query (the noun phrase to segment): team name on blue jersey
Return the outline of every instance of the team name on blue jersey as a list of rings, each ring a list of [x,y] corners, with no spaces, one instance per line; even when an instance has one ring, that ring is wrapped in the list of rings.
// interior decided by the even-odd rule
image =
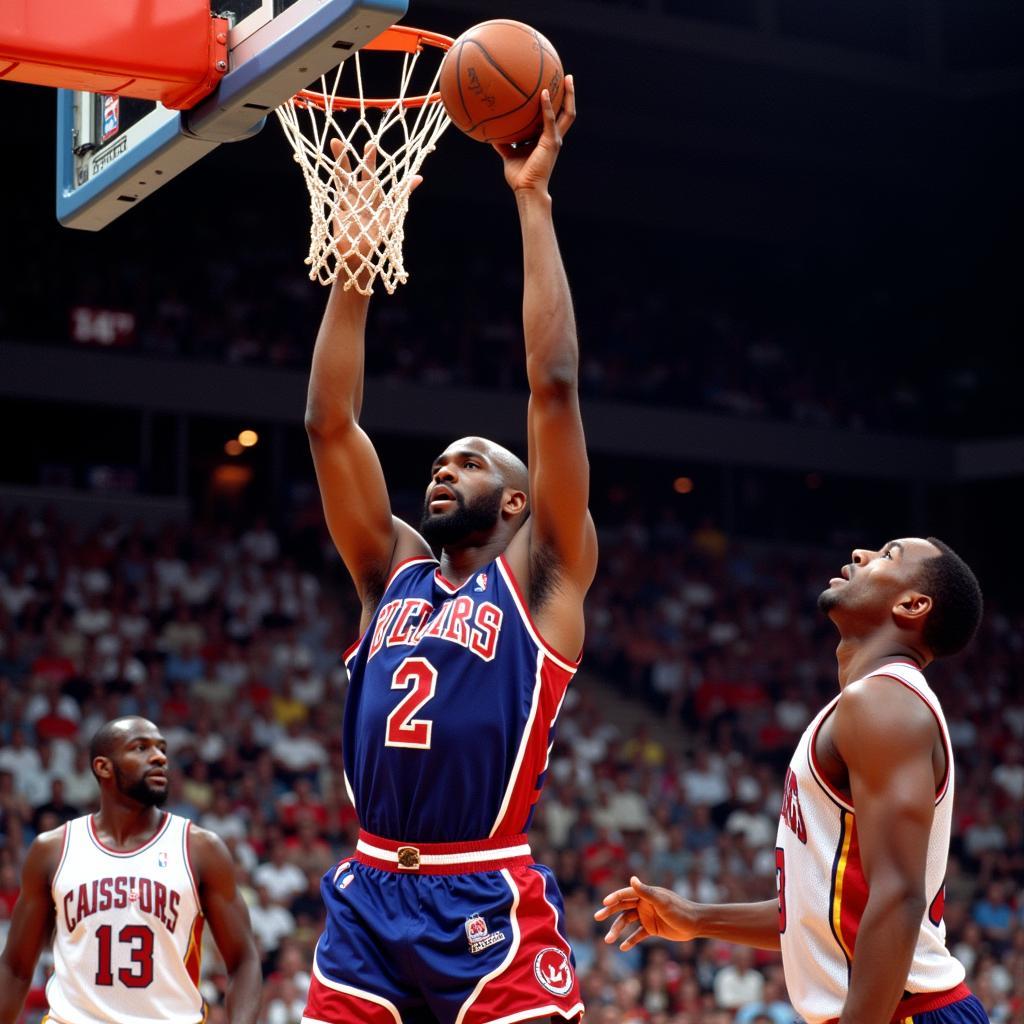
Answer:
[[[470,595],[460,595],[452,599],[445,600],[436,614],[430,601],[420,598],[405,598],[388,601],[379,611],[367,660],[373,659],[383,648],[401,646],[416,647],[424,639],[430,637],[454,643],[468,650],[486,662],[494,658],[504,616],[501,609],[489,601],[475,602]]]

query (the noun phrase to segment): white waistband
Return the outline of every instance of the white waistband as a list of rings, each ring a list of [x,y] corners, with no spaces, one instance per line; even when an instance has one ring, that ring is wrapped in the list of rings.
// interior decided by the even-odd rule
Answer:
[[[522,844],[516,846],[494,849],[446,854],[419,854],[418,863],[427,866],[442,866],[484,862],[528,856],[532,853],[529,844]],[[359,839],[356,845],[357,852],[376,859],[390,863],[399,864],[399,851],[379,848]],[[412,843],[407,846],[415,848]]]

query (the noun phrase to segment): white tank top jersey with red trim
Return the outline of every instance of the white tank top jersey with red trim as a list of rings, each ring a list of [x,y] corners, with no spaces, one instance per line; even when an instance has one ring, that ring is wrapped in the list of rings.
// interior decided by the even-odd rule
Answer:
[[[133,850],[117,851],[104,846],[97,836],[91,815],[67,822],[61,858],[51,886],[57,918],[54,945],[55,971],[46,988],[50,1020],[65,1024],[94,1024],[111,1021],[120,1024],[196,1024],[205,1018],[205,1005],[198,989],[203,918],[188,851],[189,820],[166,813],[152,838]]]
[[[807,1024],[824,1024],[839,1017],[848,991],[850,970],[858,927],[869,892],[860,856],[855,811],[847,796],[831,788],[816,764],[814,745],[818,732],[839,701],[839,695],[817,714],[801,737],[787,771],[776,853],[780,911],[780,936],[787,988],[793,1006]],[[888,676],[920,696],[935,716],[946,751],[946,775],[936,793],[934,817],[929,838],[926,871],[927,910],[923,918],[899,1016],[904,1017],[938,1008],[967,995],[964,966],[945,948],[944,885],[951,830],[954,789],[953,753],[941,705],[918,668],[902,661],[881,667],[872,676]]]

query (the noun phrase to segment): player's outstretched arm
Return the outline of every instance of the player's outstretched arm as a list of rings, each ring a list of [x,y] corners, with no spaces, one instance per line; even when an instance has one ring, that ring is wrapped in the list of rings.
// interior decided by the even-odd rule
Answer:
[[[582,598],[593,579],[597,555],[596,534],[588,512],[589,468],[578,395],[578,344],[571,295],[554,228],[549,182],[563,139],[577,115],[572,76],[566,79],[563,110],[556,116],[547,89],[542,94],[544,129],[537,141],[527,147],[495,146],[504,161],[505,177],[515,195],[522,229],[524,268],[523,316],[527,373],[530,389],[528,429],[531,516],[524,534],[529,547],[529,573],[532,582],[539,565],[554,568],[557,589],[571,592],[569,601],[550,602],[537,617],[547,638],[558,648],[574,655],[583,638]]]
[[[345,290],[342,276],[333,284],[314,348],[308,391],[305,422],[328,527],[332,538],[354,582],[363,606],[364,627],[375,609],[393,564],[405,558],[430,552],[415,531],[393,518],[383,471],[373,445],[359,424],[363,390],[365,334],[369,297],[352,288]],[[335,225],[335,236],[342,251],[347,249],[355,267],[359,246],[367,244],[353,229]],[[376,187],[368,176],[361,181],[350,181],[347,160],[338,165],[337,173],[344,187],[356,190]],[[335,158],[340,154],[340,142],[334,141]]]
[[[840,1020],[841,1024],[885,1024],[892,1019],[904,990],[930,894],[925,891],[927,854],[936,796],[936,782],[933,758],[938,728],[931,710],[919,697],[889,678],[879,676],[846,687],[834,714],[833,739],[838,752],[848,768],[863,869],[870,892],[859,925],[847,999]]]
[[[780,946],[778,927],[778,903],[774,900],[744,904],[704,905],[685,900],[668,889],[647,885],[634,876],[629,887],[617,890],[604,898],[602,908],[595,913],[595,920],[606,921],[618,914],[603,940],[609,944],[620,942],[620,949],[627,951],[648,938],[656,937],[678,941],[689,941],[699,938],[712,938],[762,949],[778,950]]]
[[[40,953],[52,934],[55,924],[55,911],[51,889],[52,879],[63,847],[64,827],[37,837],[28,849],[22,873],[20,892],[13,911],[5,947],[0,957],[0,1024],[14,1024],[19,1018]]]
[[[226,1007],[229,1024],[255,1024],[260,1012],[262,975],[260,961],[247,908],[237,887],[234,863],[224,843],[212,832],[192,826],[189,830],[189,853],[195,870],[201,906],[228,972]]]

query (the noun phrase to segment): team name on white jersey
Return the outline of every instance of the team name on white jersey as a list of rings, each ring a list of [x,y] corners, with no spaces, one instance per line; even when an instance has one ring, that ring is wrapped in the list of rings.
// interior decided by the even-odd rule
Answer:
[[[182,894],[158,880],[125,875],[106,877],[71,888],[63,895],[62,908],[68,933],[73,931],[79,922],[97,913],[124,909],[133,904],[138,910],[160,922],[173,935],[177,926]]]

